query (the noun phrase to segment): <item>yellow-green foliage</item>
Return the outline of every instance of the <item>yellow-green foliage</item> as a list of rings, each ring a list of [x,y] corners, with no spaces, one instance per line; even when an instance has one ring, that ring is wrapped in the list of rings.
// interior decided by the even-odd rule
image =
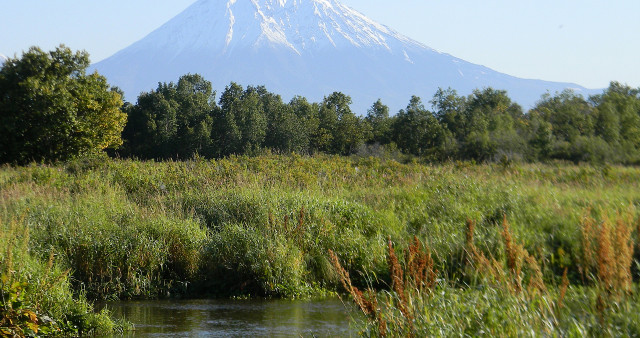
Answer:
[[[640,168],[579,166],[560,163],[501,166],[454,163],[438,165],[402,164],[392,160],[320,156],[313,157],[268,155],[264,156],[162,163],[91,158],[54,166],[1,167],[0,172],[0,217],[6,224],[12,220],[31,234],[27,247],[31,257],[45,263],[53,251],[58,269],[69,270],[73,289],[84,290],[91,299],[147,298],[177,295],[216,296],[247,295],[285,297],[302,297],[318,292],[335,291],[340,283],[327,254],[333,250],[353,283],[362,290],[371,280],[380,282],[375,287],[392,284],[387,265],[388,238],[400,245],[397,252],[403,252],[403,243],[415,236],[432,251],[432,264],[442,279],[471,284],[476,277],[468,273],[467,241],[464,226],[467,219],[476,220],[474,237],[477,252],[501,262],[512,255],[512,271],[534,271],[515,284],[526,290],[532,278],[540,291],[541,282],[558,285],[566,268],[571,285],[586,285],[590,291],[594,280],[586,277],[594,265],[585,265],[581,223],[585,216],[600,220],[617,219],[617,213],[624,212],[637,219],[640,200]],[[636,234],[621,230],[610,232],[611,241]],[[518,241],[505,242],[504,215],[509,221],[508,234]],[[567,290],[566,308],[572,307],[569,295],[578,291],[572,287]],[[615,280],[628,286],[628,276],[616,275]],[[620,252],[637,262],[639,253]],[[637,268],[631,269],[631,276],[637,280]]]
[[[417,238],[408,246],[403,259],[396,252],[390,240],[388,247],[388,269],[391,281],[388,291],[363,293],[352,283],[348,272],[343,269],[337,256],[330,250],[331,260],[344,288],[367,319],[364,328],[364,336],[402,336],[413,337],[436,336],[588,336],[636,336],[640,335],[638,287],[632,283],[632,253],[635,242],[629,234],[633,224],[630,218],[618,217],[615,229],[605,219],[594,233],[590,229],[596,221],[587,218],[583,225],[585,236],[581,243],[585,252],[585,262],[594,261],[588,266],[593,285],[570,287],[566,268],[559,284],[552,282],[545,283],[539,261],[522,247],[512,235],[507,219],[503,221],[501,236],[504,243],[504,260],[478,250],[474,238],[474,221],[467,222],[466,251],[467,261],[466,282],[455,278],[441,278],[430,262],[431,252],[422,253],[422,246]]]
[[[83,296],[74,296],[69,281],[69,270],[62,270],[57,262],[56,255],[52,250],[47,260],[38,259],[32,255],[29,247],[30,235],[29,229],[18,222],[14,221],[0,224],[0,337],[52,335],[62,334],[73,335],[121,330],[125,327],[122,323],[116,324],[105,311],[97,315]]]

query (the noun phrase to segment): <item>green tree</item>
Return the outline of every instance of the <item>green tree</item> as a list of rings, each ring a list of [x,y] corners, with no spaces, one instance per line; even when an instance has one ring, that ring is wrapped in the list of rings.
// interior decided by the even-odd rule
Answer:
[[[532,110],[527,116],[528,136],[524,138],[527,139],[529,144],[529,158],[532,160],[544,160],[549,159],[551,155],[553,135],[552,132],[552,124],[540,117],[538,113]]]
[[[462,152],[466,158],[481,161],[500,160],[505,158],[523,157],[526,150],[526,141],[521,137],[517,122],[524,118],[522,108],[517,104],[512,102],[505,91],[486,88],[482,90],[475,90],[466,100],[466,105],[464,113],[464,132],[461,136]]]
[[[225,90],[222,94],[219,101],[220,108],[217,112],[214,133],[214,141],[216,144],[217,156],[223,156],[232,154],[237,152],[241,148],[242,135],[235,116],[242,99],[243,89],[239,84],[232,82]]]
[[[636,162],[640,161],[640,89],[634,89],[628,86],[616,82],[612,82],[607,90],[601,95],[591,97],[591,101],[595,104],[594,116],[595,122],[595,135],[600,137],[615,149],[620,156],[619,160],[627,162]]]
[[[129,121],[123,133],[126,142],[125,153],[143,158],[167,159],[171,158],[182,159],[191,157],[197,153],[204,156],[209,156],[213,155],[211,135],[213,126],[213,113],[217,108],[215,101],[215,94],[212,90],[212,85],[198,74],[189,74],[181,77],[177,83],[160,83],[155,91],[140,94],[136,105],[128,106],[126,110],[129,116]]]
[[[264,143],[264,147],[272,149],[278,152],[287,153],[295,152],[300,153],[304,153],[308,151],[309,143],[309,136],[307,131],[300,118],[296,115],[292,106],[283,102],[280,96],[269,92],[262,86],[257,88],[262,101],[262,104],[267,121],[267,131]]]
[[[379,98],[368,111],[365,119],[371,128],[372,133],[370,141],[371,143],[375,143],[383,145],[391,142],[392,132],[392,120],[389,116],[389,107],[383,104]]]
[[[311,153],[318,151],[314,138],[315,135],[318,135],[319,121],[319,105],[316,103],[309,103],[306,98],[299,96],[295,96],[289,103],[288,105],[295,116],[298,125],[297,128],[297,138],[300,139],[300,144],[305,146],[299,150],[302,152]]]
[[[120,93],[109,86],[105,78],[97,73],[85,74],[90,64],[88,52],[74,52],[62,45],[53,51],[45,52],[36,47],[32,47],[19,58],[8,59],[0,70],[0,162],[25,163],[31,161],[47,161],[66,160],[75,156],[100,152],[105,149],[118,147],[122,143],[121,134],[126,122],[126,116],[121,110],[123,103]]]
[[[446,145],[447,135],[435,116],[425,108],[420,98],[413,95],[405,110],[401,110],[396,117],[394,127],[394,139],[399,148],[404,152],[415,155],[428,157],[431,159],[443,158],[443,146]]]
[[[595,120],[594,107],[580,95],[575,94],[572,90],[566,90],[553,96],[546,93],[529,114],[534,114],[550,124],[552,132],[551,158],[571,160],[577,162],[589,159],[595,157],[585,153],[590,149],[597,149],[589,147],[589,142],[595,142],[599,144],[598,149],[602,149],[601,137],[595,135]]]
[[[242,134],[242,143],[239,153],[245,153],[255,151],[263,147],[267,131],[267,119],[259,92],[256,87],[248,87],[242,97],[241,105],[236,113],[238,124]]]
[[[432,104],[432,108],[436,117],[443,127],[447,128],[450,131],[457,137],[462,138],[465,128],[464,114],[466,107],[466,98],[458,95],[456,91],[450,88],[444,90],[440,87],[430,102]]]
[[[248,87],[245,91],[240,84],[231,83],[222,94],[220,100],[220,108],[216,117],[218,127],[215,131],[215,137],[219,151],[219,155],[224,156],[234,154],[244,154],[254,152],[263,147],[267,133],[268,123],[260,93],[263,89],[254,87]]]
[[[368,132],[366,124],[351,111],[350,106],[352,102],[350,97],[340,92],[335,92],[324,99],[320,107],[318,135],[315,136],[318,143],[319,150],[335,154],[347,155],[353,153],[360,145],[364,144],[366,136]]]
[[[213,127],[213,112],[217,109],[216,100],[216,93],[212,89],[212,84],[201,76],[197,74],[191,74],[180,77],[176,90],[176,100],[179,106],[178,130],[177,141],[178,149],[177,153],[180,158],[187,158],[196,153],[202,155],[207,156],[212,155],[212,144],[211,135]]]
[[[546,93],[533,109],[545,120],[551,123],[553,129],[553,133],[556,139],[563,141],[571,142],[579,136],[589,136],[593,135],[594,131],[593,106],[580,95],[575,94],[572,90],[566,90],[553,96]]]

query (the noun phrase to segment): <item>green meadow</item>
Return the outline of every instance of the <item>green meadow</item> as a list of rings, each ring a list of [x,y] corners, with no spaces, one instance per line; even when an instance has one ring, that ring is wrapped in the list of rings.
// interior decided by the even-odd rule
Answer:
[[[92,157],[55,165],[3,166],[0,171],[0,271],[2,334],[82,334],[128,330],[128,324],[112,320],[108,312],[94,313],[91,302],[102,300],[145,299],[181,297],[259,297],[307,298],[337,295],[354,300],[367,319],[360,324],[365,335],[443,336],[458,335],[526,336],[541,335],[640,335],[640,308],[638,300],[640,169],[634,167],[579,165],[556,162],[545,164],[473,164],[461,162],[434,165],[369,157],[266,155],[255,157],[230,157],[218,160],[196,159],[178,162],[149,162]]]

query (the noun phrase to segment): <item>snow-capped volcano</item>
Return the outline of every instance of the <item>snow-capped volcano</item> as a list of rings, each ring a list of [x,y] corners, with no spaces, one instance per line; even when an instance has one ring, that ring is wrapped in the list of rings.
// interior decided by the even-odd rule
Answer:
[[[466,95],[473,89],[489,86],[508,90],[511,97],[526,107],[532,104],[546,91],[554,92],[569,87],[580,90],[585,90],[577,85],[518,79],[438,52],[370,19],[335,0],[199,0],[177,16],[146,37],[94,66],[101,73],[107,76],[110,82],[124,90],[130,101],[142,91],[152,90],[159,82],[176,81],[180,76],[189,73],[198,73],[213,82],[215,88],[222,89],[232,81],[245,85],[265,85],[269,91],[281,94],[285,100],[299,94],[316,102],[334,91],[341,91],[353,97],[355,112],[362,113],[379,97],[395,111],[405,106],[413,94],[429,99],[439,87],[451,87]]]
[[[258,48],[264,46],[287,49],[299,55],[309,51],[330,47],[334,48],[355,47],[379,48],[391,51],[390,43],[400,47],[397,42],[406,43],[422,49],[420,44],[414,42],[367,18],[361,14],[333,0],[236,0],[228,1],[204,0],[198,2],[173,20],[150,35],[147,42],[166,44],[179,51],[191,49],[196,46],[218,51],[229,52],[235,48]]]
[[[0,68],[8,59],[8,57],[7,57],[3,54],[0,53]]]

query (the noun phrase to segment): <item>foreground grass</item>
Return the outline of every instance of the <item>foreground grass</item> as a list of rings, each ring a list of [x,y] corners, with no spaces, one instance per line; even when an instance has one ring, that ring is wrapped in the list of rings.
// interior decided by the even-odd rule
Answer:
[[[3,167],[0,171],[0,220],[16,229],[28,229],[28,240],[22,241],[25,265],[45,267],[52,256],[56,271],[63,272],[64,288],[90,300],[144,298],[175,296],[229,296],[306,297],[340,290],[340,277],[329,261],[328,251],[334,251],[355,287],[383,289],[392,285],[392,275],[387,266],[389,237],[402,251],[414,235],[431,249],[434,269],[439,270],[436,291],[453,296],[461,306],[481,297],[487,306],[496,302],[516,302],[510,298],[501,299],[469,278],[465,226],[467,219],[476,220],[475,235],[477,249],[501,261],[506,257],[501,225],[504,215],[509,219],[513,236],[539,262],[543,280],[549,285],[560,285],[565,268],[571,285],[566,299],[588,298],[594,284],[586,279],[581,225],[585,216],[600,220],[617,218],[618,213],[637,217],[640,204],[640,169],[625,167],[597,167],[560,164],[511,166],[451,164],[434,166],[417,164],[405,164],[372,158],[265,156],[256,158],[240,157],[214,161],[198,160],[160,163],[123,160],[88,159],[57,166]],[[424,302],[425,307],[437,307],[437,302]],[[637,281],[637,268],[631,272]]]
[[[95,313],[92,306],[81,293],[74,296],[70,282],[69,269],[63,270],[52,252],[48,260],[39,259],[31,252],[29,230],[15,222],[10,223],[0,223],[0,337],[14,337],[48,335],[90,335],[100,333],[124,331],[129,328],[128,324],[113,321],[108,312]]]
[[[364,293],[351,282],[349,273],[342,268],[339,258],[330,251],[332,263],[340,275],[344,288],[367,319],[363,331],[365,336],[516,336],[520,337],[555,336],[640,336],[640,305],[637,284],[633,283],[634,250],[639,241],[631,235],[637,225],[631,218],[620,216],[614,224],[606,219],[598,224],[592,218],[584,218],[582,225],[582,274],[586,284],[571,286],[566,267],[560,282],[545,281],[541,264],[513,237],[509,223],[504,218],[501,235],[504,243],[505,259],[496,259],[493,255],[482,252],[475,244],[475,222],[468,221],[465,257],[465,274],[458,279],[439,279],[429,247],[423,246],[417,236],[401,256],[397,254],[390,240],[388,244],[388,267],[391,277],[389,290],[377,293],[371,286]]]

